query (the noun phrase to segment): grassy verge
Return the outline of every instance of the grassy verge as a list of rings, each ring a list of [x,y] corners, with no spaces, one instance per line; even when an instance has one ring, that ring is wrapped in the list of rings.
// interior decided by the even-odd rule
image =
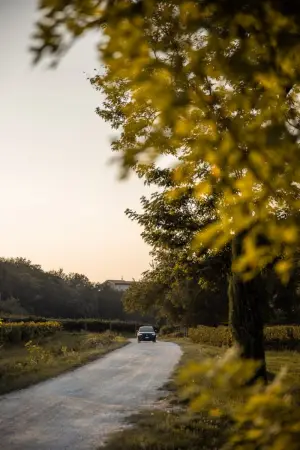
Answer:
[[[188,411],[187,406],[180,400],[178,391],[173,377],[166,386],[168,393],[166,400],[167,407],[163,410],[143,411],[130,419],[130,427],[112,436],[105,445],[104,450],[204,450],[218,450],[226,440],[226,434],[229,428],[228,422],[224,419],[210,417],[205,413],[192,416]],[[271,375],[277,373],[283,365],[289,366],[289,381],[298,384],[300,373],[300,354],[292,352],[267,352],[267,363]],[[220,355],[224,352],[222,348],[191,343],[188,339],[181,339],[176,341],[182,346],[183,355],[174,375],[179,368],[190,360],[199,361],[207,357],[215,357]]]
[[[99,334],[79,332],[80,333],[70,333],[62,331],[46,338],[39,339],[25,345],[7,345],[0,347],[0,394],[4,394],[16,389],[20,389],[58,375],[68,370],[76,368],[101,356],[126,344],[127,340],[124,338],[108,332]]]

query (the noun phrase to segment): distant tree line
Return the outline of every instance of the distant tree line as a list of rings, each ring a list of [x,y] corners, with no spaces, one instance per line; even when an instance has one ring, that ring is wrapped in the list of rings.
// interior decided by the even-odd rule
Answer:
[[[34,264],[29,260],[22,258],[8,259],[0,258],[0,315],[29,315],[60,318],[85,318],[89,317],[105,319],[132,320],[140,320],[142,315],[123,311],[122,293],[115,290],[106,283],[93,283],[84,275],[76,273],[65,273],[62,269],[49,271],[44,271],[40,265]]]

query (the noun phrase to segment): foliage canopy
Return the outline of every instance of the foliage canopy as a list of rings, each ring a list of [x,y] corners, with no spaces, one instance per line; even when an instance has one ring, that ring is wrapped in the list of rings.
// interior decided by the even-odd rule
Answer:
[[[169,198],[176,184],[172,178],[173,171],[169,169],[148,168],[144,176],[147,184],[156,186],[157,190],[147,199],[144,195],[141,199],[142,212],[137,212],[129,209],[125,212],[129,218],[137,222],[143,229],[141,236],[152,248],[151,254],[153,258],[151,269],[144,273],[142,279],[130,287],[124,297],[124,303],[127,310],[155,311],[157,317],[167,318],[168,322],[188,326],[199,324],[215,324],[226,320],[228,305],[226,301],[227,295],[227,275],[230,268],[230,253],[228,248],[213,256],[210,251],[203,255],[190,251],[194,236],[209,223],[214,222],[216,214],[214,197],[209,198],[206,202],[197,200],[194,196],[192,189],[187,189],[175,198]],[[199,177],[206,172],[204,168],[199,173]]]
[[[298,224],[300,168],[299,163],[299,100],[300,54],[299,50],[300,22],[299,6],[296,2],[275,0],[263,2],[256,0],[239,1],[183,0],[162,1],[156,0],[119,1],[83,0],[40,0],[41,17],[36,28],[35,41],[42,40],[34,49],[37,61],[49,51],[59,56],[73,39],[92,29],[99,30],[99,54],[107,69],[104,75],[100,75],[92,81],[107,95],[101,114],[116,128],[121,128],[121,135],[113,144],[114,150],[121,150],[120,157],[124,173],[143,162],[152,162],[163,153],[177,156],[176,178],[184,184],[192,184],[195,196],[200,199],[214,192],[222,194],[218,205],[219,219],[199,233],[195,242],[202,246],[221,248],[236,235],[244,231],[243,254],[238,260],[235,268],[250,277],[280,254],[285,256],[276,262],[277,271],[284,277],[293,264],[294,249],[299,242]],[[204,161],[209,167],[209,173],[204,181],[197,178],[199,167]]]

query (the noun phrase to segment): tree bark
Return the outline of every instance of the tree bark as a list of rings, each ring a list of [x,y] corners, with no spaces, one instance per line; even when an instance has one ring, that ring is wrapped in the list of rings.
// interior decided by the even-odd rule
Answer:
[[[241,348],[241,356],[246,359],[252,359],[260,362],[259,367],[253,378],[248,383],[252,383],[261,378],[265,383],[267,380],[265,357],[262,308],[260,298],[259,283],[257,278],[247,281],[243,281],[239,274],[231,273],[229,281],[228,298],[229,296],[229,321],[232,334],[233,340]],[[232,243],[232,261],[234,261],[240,256],[242,248],[242,236],[237,236]]]

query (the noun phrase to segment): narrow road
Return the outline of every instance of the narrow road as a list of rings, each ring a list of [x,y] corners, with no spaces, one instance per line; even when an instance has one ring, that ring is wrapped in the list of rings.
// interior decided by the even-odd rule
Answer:
[[[138,344],[134,340],[129,345],[85,366],[27,389],[0,397],[0,450],[94,450],[103,443],[109,434],[118,429],[129,415],[143,408],[151,407],[160,395],[158,389],[166,382],[181,354],[181,350],[176,344],[164,342]]]

